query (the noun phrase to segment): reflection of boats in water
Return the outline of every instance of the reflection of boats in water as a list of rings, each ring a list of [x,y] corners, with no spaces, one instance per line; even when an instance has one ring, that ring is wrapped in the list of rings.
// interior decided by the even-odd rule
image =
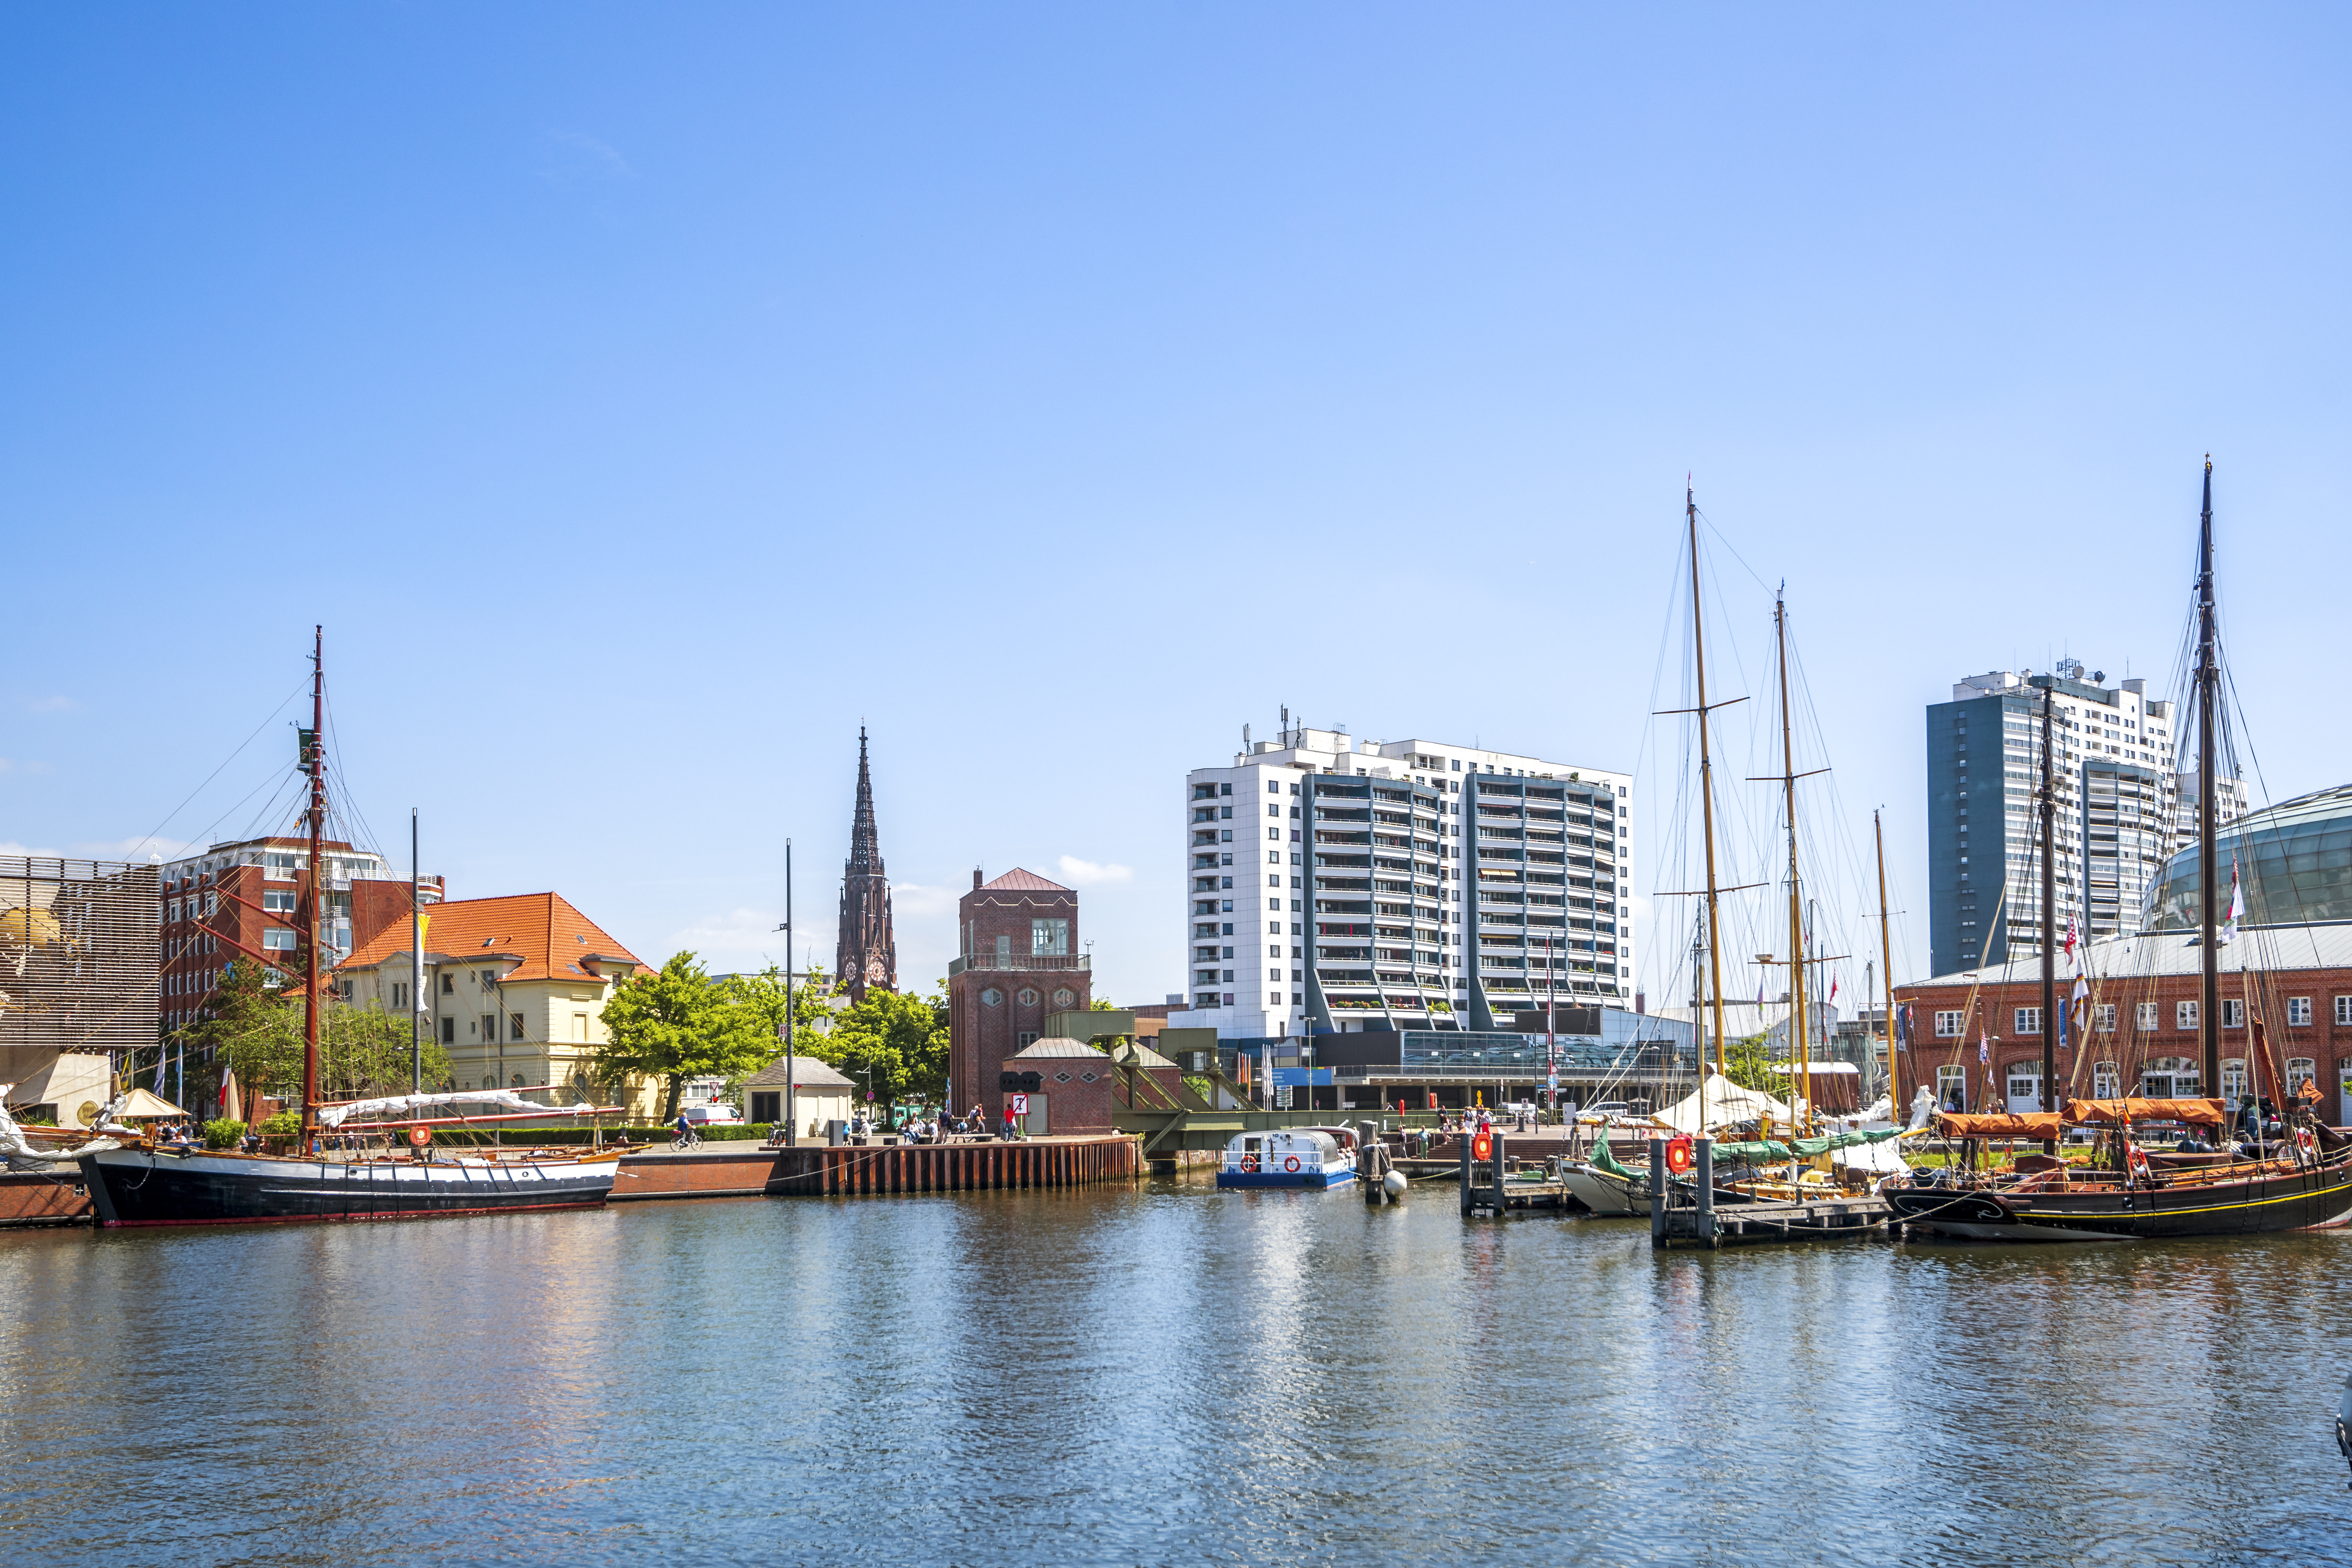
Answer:
[[[1353,1149],[1342,1147],[1341,1135],[1329,1129],[1297,1129],[1237,1134],[1230,1142],[1215,1181],[1219,1187],[1329,1188],[1355,1181]]]

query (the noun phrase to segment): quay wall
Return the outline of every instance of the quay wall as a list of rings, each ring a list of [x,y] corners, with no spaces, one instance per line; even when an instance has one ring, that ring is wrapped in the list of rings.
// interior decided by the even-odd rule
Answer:
[[[92,1204],[85,1192],[79,1190],[81,1179],[79,1168],[68,1166],[56,1175],[34,1172],[0,1173],[0,1228],[90,1223]]]
[[[616,1203],[725,1196],[859,1195],[1067,1186],[1136,1178],[1142,1171],[1138,1141],[1129,1135],[933,1144],[807,1145],[692,1152],[648,1152],[623,1157],[610,1201]]]

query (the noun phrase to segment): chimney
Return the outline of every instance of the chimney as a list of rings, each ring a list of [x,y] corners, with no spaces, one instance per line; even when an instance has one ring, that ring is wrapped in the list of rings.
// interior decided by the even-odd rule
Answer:
[[[982,885],[982,875],[981,868],[975,867],[972,875],[972,888],[977,891]]]
[[[1646,1015],[1646,993],[1637,990],[1635,997],[1635,1011],[1637,1015]]]

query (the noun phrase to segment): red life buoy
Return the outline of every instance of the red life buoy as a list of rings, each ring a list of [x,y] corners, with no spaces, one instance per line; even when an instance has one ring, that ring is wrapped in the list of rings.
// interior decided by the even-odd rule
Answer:
[[[432,1129],[427,1126],[419,1125],[409,1128],[408,1138],[413,1146],[422,1148],[428,1144],[432,1138]]]
[[[2130,1147],[2128,1157],[2129,1173],[2136,1178],[2146,1179],[2150,1175],[2149,1163],[2144,1151],[2135,1144]]]
[[[1492,1157],[1493,1146],[1491,1135],[1482,1129],[1473,1140],[1473,1156],[1475,1161],[1484,1163]]]
[[[1285,1163],[1285,1171],[1295,1173],[1299,1169],[1300,1162],[1295,1154],[1286,1158]]]
[[[1692,1141],[1686,1137],[1678,1137],[1667,1142],[1666,1160],[1669,1170],[1676,1174],[1687,1173],[1693,1167],[1695,1161]]]
[[[1244,1154],[1240,1163],[1240,1169],[1245,1173],[1253,1173],[1259,1169],[1259,1162],[1257,1156],[1254,1154]]]
[[[2312,1152],[2315,1145],[2315,1139],[2312,1131],[2306,1128],[2298,1128],[2295,1133],[2295,1141],[2298,1148],[2306,1153]]]

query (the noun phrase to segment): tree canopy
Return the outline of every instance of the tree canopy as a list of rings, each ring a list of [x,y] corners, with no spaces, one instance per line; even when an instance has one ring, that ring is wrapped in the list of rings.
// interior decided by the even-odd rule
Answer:
[[[207,1008],[207,1016],[186,1028],[184,1040],[191,1048],[210,1050],[213,1061],[196,1081],[216,1096],[222,1065],[233,1068],[246,1092],[297,1100],[302,1088],[303,1004],[299,995],[265,985],[260,965],[241,958],[229,965]],[[407,1092],[412,1081],[413,1025],[407,1017],[385,1013],[376,1005],[352,1006],[327,996],[320,1018],[320,1094],[327,1101]],[[445,1047],[428,1036],[421,1044],[422,1082],[430,1087],[448,1082],[451,1068]]]
[[[926,997],[877,989],[868,990],[866,998],[838,1014],[829,1033],[817,1045],[814,1053],[871,1091],[877,1103],[908,1097],[940,1101],[946,1090],[949,1008],[943,987]]]
[[[680,952],[656,972],[638,974],[616,989],[601,1014],[610,1039],[594,1053],[598,1077],[608,1083],[633,1075],[666,1080],[664,1121],[675,1117],[686,1079],[705,1076],[734,1079],[761,1066],[775,1055],[775,1040],[767,1031],[762,1012],[730,996],[729,987],[713,981],[692,952]]]

